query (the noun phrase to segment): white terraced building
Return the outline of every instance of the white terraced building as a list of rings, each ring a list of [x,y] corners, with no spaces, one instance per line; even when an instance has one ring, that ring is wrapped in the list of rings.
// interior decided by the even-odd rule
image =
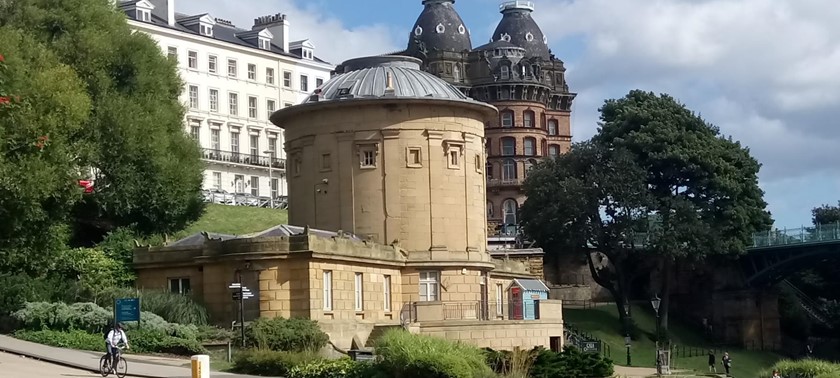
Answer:
[[[334,66],[316,57],[313,44],[308,40],[290,41],[289,22],[284,14],[257,17],[250,29],[239,29],[230,22],[206,14],[186,15],[175,12],[175,0],[122,0],[116,5],[126,13],[130,26],[153,37],[170,57],[177,60],[180,73],[185,83],[182,100],[187,108],[185,130],[200,143],[206,163],[204,190],[213,193],[241,194],[240,201],[266,204],[287,195],[283,130],[269,122],[269,116],[273,111],[300,103],[316,88],[329,78]]]

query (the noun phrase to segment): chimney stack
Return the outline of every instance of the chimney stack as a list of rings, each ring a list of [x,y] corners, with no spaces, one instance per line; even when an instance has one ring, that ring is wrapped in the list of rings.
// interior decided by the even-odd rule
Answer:
[[[272,42],[276,45],[281,47],[285,52],[289,52],[289,45],[290,39],[289,24],[286,14],[278,13],[273,15],[263,16],[254,19],[254,24],[251,30],[267,29],[272,33],[274,37]]]
[[[167,22],[169,26],[175,26],[176,22],[175,17],[175,0],[166,0],[167,16]]]

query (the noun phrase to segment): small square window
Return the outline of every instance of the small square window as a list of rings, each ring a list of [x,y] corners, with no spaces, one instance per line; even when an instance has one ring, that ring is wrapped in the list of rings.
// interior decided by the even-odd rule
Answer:
[[[449,157],[448,161],[449,165],[449,168],[460,168],[459,155],[459,151],[455,150],[451,150],[450,152],[449,150]]]
[[[406,161],[407,167],[417,168],[422,166],[422,149],[419,147],[407,147]]]
[[[360,168],[365,169],[371,169],[376,168],[376,159],[377,147],[374,143],[370,145],[363,145],[359,146],[359,150]]]
[[[321,170],[323,171],[327,171],[331,170],[331,154],[327,153],[325,153],[321,155]]]

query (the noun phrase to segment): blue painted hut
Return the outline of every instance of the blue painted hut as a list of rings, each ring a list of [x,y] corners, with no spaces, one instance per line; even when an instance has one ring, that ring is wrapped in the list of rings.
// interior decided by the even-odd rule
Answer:
[[[548,299],[549,288],[539,279],[514,279],[508,289],[509,307],[510,311],[509,318],[513,320],[534,320],[538,318],[539,311],[538,306],[539,301]]]

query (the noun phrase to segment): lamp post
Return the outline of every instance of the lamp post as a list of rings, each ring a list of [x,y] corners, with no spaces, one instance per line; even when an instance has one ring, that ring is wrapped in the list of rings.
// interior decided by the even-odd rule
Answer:
[[[651,304],[655,312],[656,316],[656,364],[657,376],[661,378],[661,363],[660,340],[660,318],[659,311],[661,300],[657,295],[653,295],[655,296],[651,299]]]
[[[268,155],[269,159],[268,162],[269,184],[270,209],[274,209],[274,195],[273,191],[274,191],[272,172],[274,158],[272,150],[267,150],[263,152]]]
[[[624,305],[625,313],[625,329],[626,337],[625,335],[626,358],[626,362],[627,366],[631,366],[631,356],[630,349],[631,345],[630,326],[631,325],[630,320],[630,305],[629,300],[626,300]]]

